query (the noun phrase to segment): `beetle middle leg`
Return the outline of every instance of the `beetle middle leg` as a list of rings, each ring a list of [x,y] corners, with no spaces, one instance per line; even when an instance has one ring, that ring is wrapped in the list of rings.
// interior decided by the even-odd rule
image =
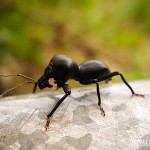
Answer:
[[[87,81],[83,80],[85,81],[81,80],[80,83],[86,85],[95,83],[96,84],[96,88],[98,99],[98,105],[100,108],[101,113],[104,117],[105,116],[105,112],[103,108],[101,106],[101,99],[99,87],[98,81],[99,83],[98,79],[91,79],[89,80],[85,80]]]
[[[54,113],[60,105],[66,98],[68,96],[71,94],[71,89],[70,85],[66,84],[63,86],[63,89],[65,93],[65,95],[56,103],[54,107],[51,111],[47,116],[47,121],[45,127],[46,132],[48,128],[50,123],[50,119]]]
[[[96,83],[96,87],[98,99],[98,105],[100,108],[100,110],[102,115],[105,116],[105,111],[104,110],[101,106],[101,99],[100,94],[99,85],[97,81]]]

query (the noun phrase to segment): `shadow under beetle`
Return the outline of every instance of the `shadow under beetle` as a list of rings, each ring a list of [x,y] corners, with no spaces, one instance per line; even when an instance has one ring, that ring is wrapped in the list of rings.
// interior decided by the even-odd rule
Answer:
[[[62,87],[65,93],[65,95],[58,101],[50,112],[47,116],[47,121],[45,127],[46,131],[48,128],[50,123],[50,119],[59,106],[66,98],[68,96],[71,94],[71,89],[70,85],[66,84],[67,81],[71,79],[78,81],[81,84],[86,85],[91,84],[95,84],[98,98],[98,105],[100,109],[102,115],[105,116],[105,112],[101,105],[101,98],[100,94],[99,85],[98,83],[102,81],[107,81],[111,80],[111,78],[118,75],[120,76],[122,80],[130,90],[132,94],[133,95],[142,97],[146,96],[141,94],[136,94],[132,88],[127,82],[121,73],[117,72],[118,71],[112,72],[111,72],[108,66],[102,62],[101,61],[91,60],[85,62],[78,65],[75,61],[68,57],[64,55],[55,55],[50,61],[47,67],[45,68],[44,73],[37,81],[29,77],[25,76],[21,74],[13,75],[0,75],[1,76],[5,77],[10,76],[19,76],[28,79],[25,83],[19,84],[13,88],[10,89],[4,92],[1,96],[5,95],[8,92],[12,90],[21,85],[25,85],[26,84],[31,83],[35,84],[33,89],[33,93],[35,93],[38,85],[41,90],[45,88],[49,88],[54,87],[48,82],[50,78],[54,78],[54,83],[57,84],[58,88]]]

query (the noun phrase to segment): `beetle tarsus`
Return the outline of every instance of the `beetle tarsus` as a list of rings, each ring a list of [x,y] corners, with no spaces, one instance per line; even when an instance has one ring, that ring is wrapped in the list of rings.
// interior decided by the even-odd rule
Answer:
[[[143,97],[141,98],[149,97],[149,95],[147,94],[135,94],[137,93],[133,94],[133,96],[134,96]]]
[[[44,127],[45,127],[45,131],[47,131],[49,127],[50,122],[50,118],[47,118],[47,119],[46,123]]]
[[[105,117],[105,112],[103,108],[101,107],[100,106],[100,110],[103,117]]]

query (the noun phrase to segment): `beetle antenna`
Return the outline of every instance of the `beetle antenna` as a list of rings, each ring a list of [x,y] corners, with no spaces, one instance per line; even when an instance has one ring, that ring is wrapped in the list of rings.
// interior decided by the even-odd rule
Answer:
[[[0,74],[1,77],[7,77],[14,76],[18,76],[32,81],[36,81],[36,82],[38,81],[30,77],[20,74],[16,74],[4,75]]]
[[[38,82],[30,81],[26,81],[26,82],[19,84],[18,84],[15,86],[7,90],[0,95],[0,97],[2,97],[8,93],[9,92],[10,92],[20,86],[28,84],[36,84]]]

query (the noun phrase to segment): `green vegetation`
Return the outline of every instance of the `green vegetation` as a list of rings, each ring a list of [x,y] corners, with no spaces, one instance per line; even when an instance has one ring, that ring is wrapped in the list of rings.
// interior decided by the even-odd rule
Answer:
[[[79,63],[89,59],[97,59],[102,60],[110,66],[112,70],[117,70],[123,73],[128,80],[132,80],[149,78],[150,72],[149,66],[150,62],[149,56],[150,56],[149,46],[150,32],[150,1],[146,0],[118,0],[114,1],[110,0],[105,1],[101,0],[47,0],[43,1],[37,0],[32,0],[28,1],[24,0],[1,0],[0,3],[0,74],[16,73],[20,73],[32,76],[32,77],[37,78],[42,74],[44,68],[54,54],[65,54],[71,57]],[[0,91],[2,91],[16,82],[16,79],[10,79],[8,83],[2,79],[0,79]],[[120,82],[120,79],[115,80]],[[79,86],[78,84],[73,86]]]

